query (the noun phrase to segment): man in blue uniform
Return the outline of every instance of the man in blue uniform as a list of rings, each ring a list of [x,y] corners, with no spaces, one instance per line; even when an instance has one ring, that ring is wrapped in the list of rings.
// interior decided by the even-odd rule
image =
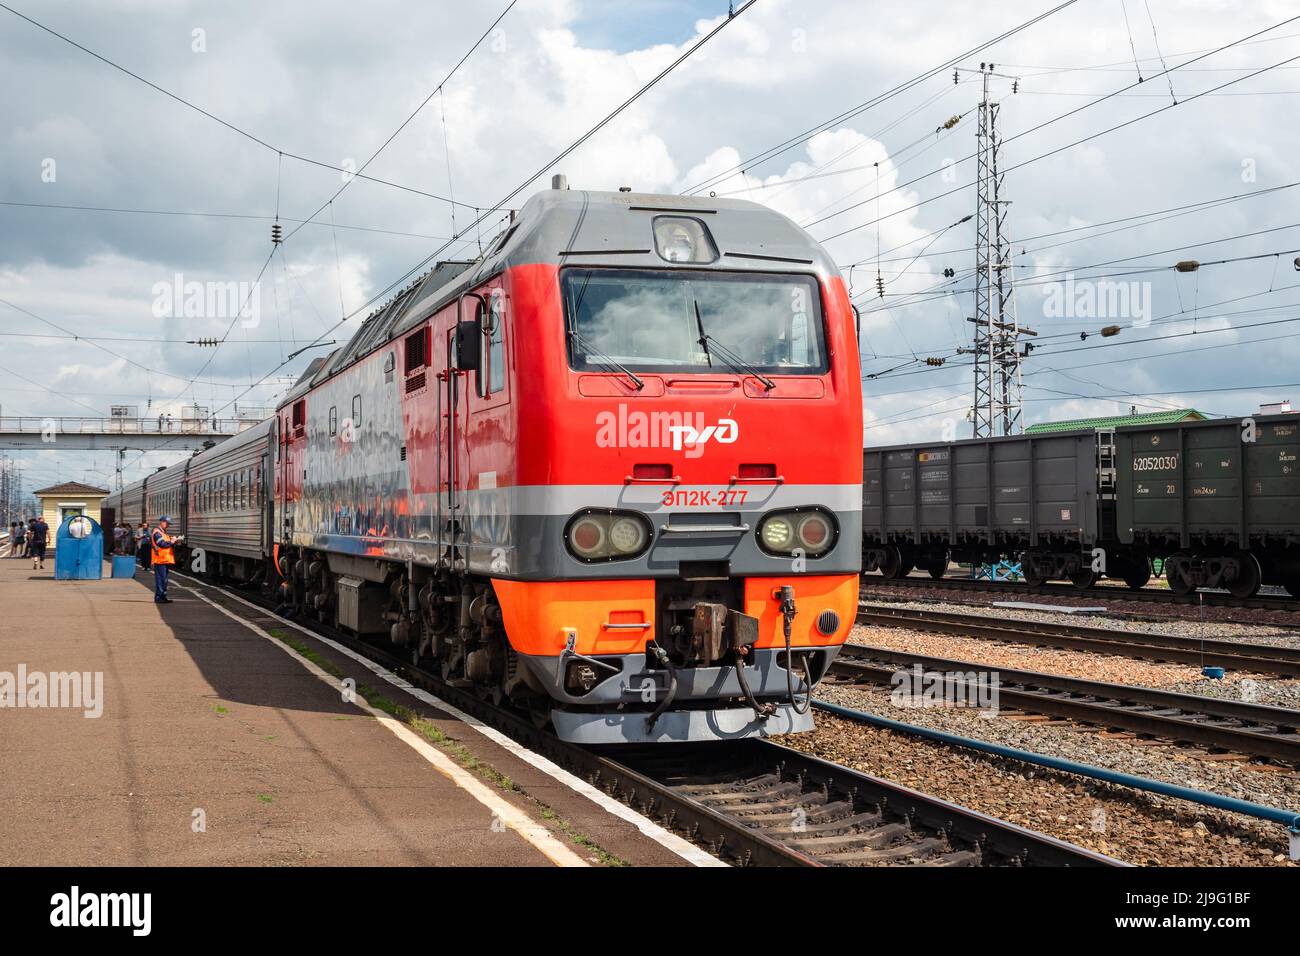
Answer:
[[[164,514],[159,520],[158,525],[151,534],[150,541],[152,553],[151,560],[155,575],[155,595],[154,599],[156,603],[172,603],[166,594],[169,580],[170,567],[175,564],[174,547],[184,536],[173,536],[168,533],[170,518]]]

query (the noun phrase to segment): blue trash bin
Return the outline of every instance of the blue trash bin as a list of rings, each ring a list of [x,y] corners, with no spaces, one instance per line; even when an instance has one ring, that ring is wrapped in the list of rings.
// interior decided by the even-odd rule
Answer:
[[[111,570],[111,577],[115,579],[120,578],[133,578],[136,570],[136,560],[135,556],[127,555],[113,555],[111,558],[112,563]]]

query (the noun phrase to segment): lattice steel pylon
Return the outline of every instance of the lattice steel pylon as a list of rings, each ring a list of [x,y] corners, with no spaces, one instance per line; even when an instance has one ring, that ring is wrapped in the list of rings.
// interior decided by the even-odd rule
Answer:
[[[990,97],[990,81],[994,76],[1015,82],[1015,78],[995,73],[993,64],[980,63],[983,91],[977,135],[977,182],[975,303],[973,348],[959,350],[974,357],[974,397],[972,415],[974,437],[983,438],[1017,434],[1023,430],[1023,393],[1021,363],[1021,335],[1035,333],[1020,328],[1015,304],[1013,267],[1007,217],[1010,201],[1003,196],[1003,174],[999,168],[1000,139],[996,129],[1000,105]]]

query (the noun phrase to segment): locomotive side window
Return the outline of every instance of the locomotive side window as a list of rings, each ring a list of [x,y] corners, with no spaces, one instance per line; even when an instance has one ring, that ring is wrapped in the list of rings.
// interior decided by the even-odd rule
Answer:
[[[301,434],[305,429],[305,400],[300,400],[293,405],[292,414],[292,427],[295,435]]]
[[[711,273],[658,270],[569,269],[561,273],[570,366],[576,370],[608,370],[611,360],[634,371],[728,371],[743,374],[821,374],[829,370],[819,286],[812,276],[750,273]]]
[[[361,423],[362,405],[360,394],[355,394],[352,400],[352,423],[354,427],[359,427]]]
[[[488,349],[487,374],[487,394],[500,392],[505,388],[506,374],[506,364],[504,344],[504,324],[505,318],[504,297],[499,294],[491,296],[485,333]]]
[[[337,406],[331,406],[329,413],[329,432],[330,436],[335,436],[337,433],[338,418],[337,411]]]

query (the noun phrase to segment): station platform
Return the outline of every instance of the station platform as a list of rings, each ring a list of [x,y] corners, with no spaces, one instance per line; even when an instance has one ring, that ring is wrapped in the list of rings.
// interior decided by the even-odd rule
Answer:
[[[152,575],[94,581],[55,581],[50,559],[41,572],[22,559],[0,559],[0,861],[7,865],[363,865],[494,866],[707,865],[706,856],[623,806],[612,807],[549,763],[497,741],[426,701],[382,682],[362,663],[217,590],[173,575],[170,605],[152,601]],[[368,704],[360,693],[348,700],[346,677],[427,718],[424,734]],[[314,651],[311,661],[275,638],[281,637]]]

